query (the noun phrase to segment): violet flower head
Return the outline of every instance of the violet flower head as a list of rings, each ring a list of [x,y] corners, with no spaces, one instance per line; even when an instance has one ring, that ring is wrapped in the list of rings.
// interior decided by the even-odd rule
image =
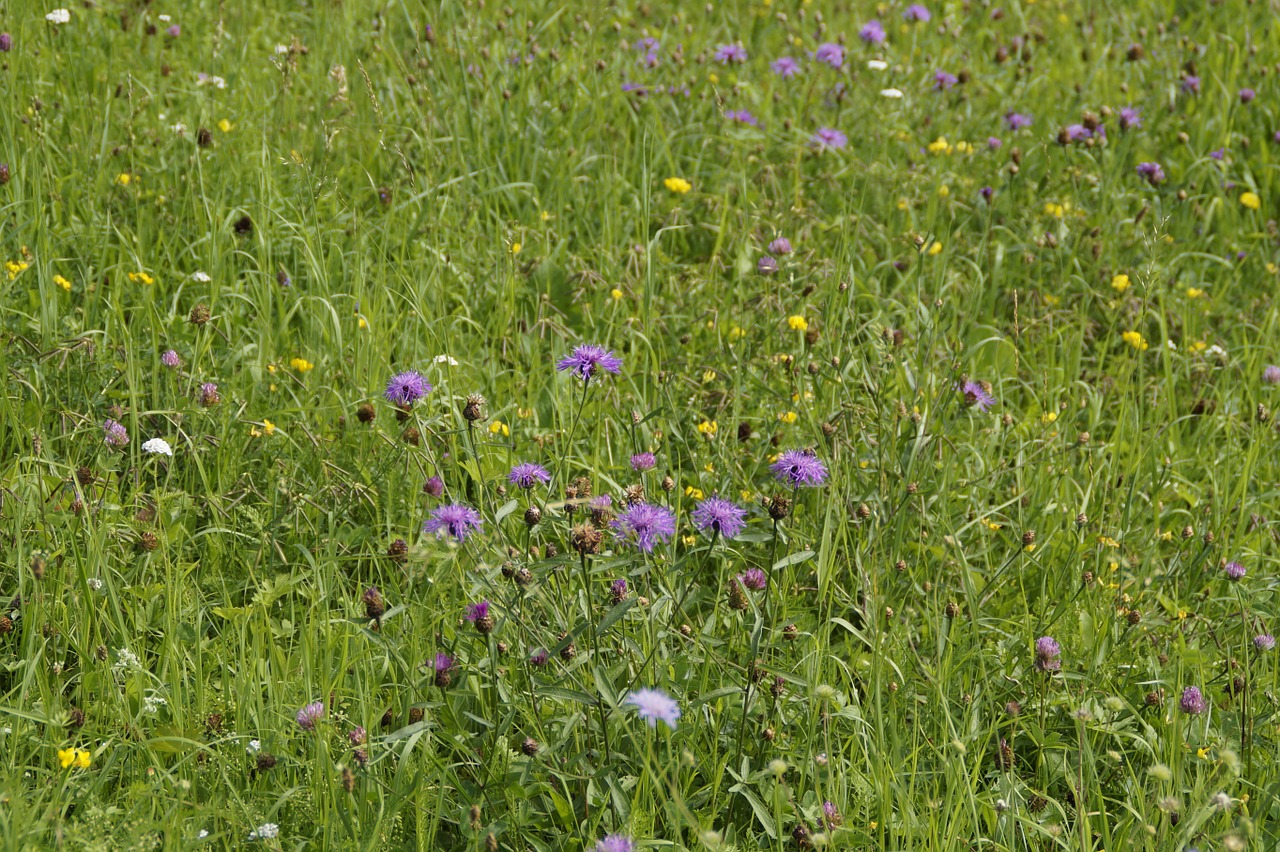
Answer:
[[[729,121],[742,124],[753,127],[758,127],[760,121],[749,111],[744,109],[742,110],[730,110],[725,113],[725,118]]]
[[[625,600],[628,594],[628,584],[625,578],[618,578],[611,583],[610,590],[611,597],[614,601],[619,602]]]
[[[736,578],[741,583],[744,588],[754,591],[761,591],[765,589],[767,585],[767,577],[764,571],[759,568],[749,568]]]
[[[1275,648],[1276,641],[1273,635],[1269,634],[1262,634],[1257,636],[1253,640],[1253,645],[1258,652],[1269,652]]]
[[[982,198],[989,204],[991,203],[994,195],[994,189],[989,186],[984,186],[979,193]]]
[[[117,421],[112,419],[109,419],[104,422],[103,428],[104,434],[104,440],[107,445],[114,448],[120,448],[126,446],[129,442],[129,436],[125,427]]]
[[[217,384],[211,382],[201,383],[200,390],[199,401],[202,406],[207,408],[216,405],[220,402],[220,397]]]
[[[649,452],[643,452],[632,455],[630,459],[630,464],[633,470],[637,472],[641,472],[653,469],[656,465],[656,459],[653,453]]]
[[[179,24],[173,24],[166,29],[166,34],[171,38],[178,38],[181,34],[181,29]]]
[[[1272,385],[1280,384],[1280,366],[1270,365],[1264,369],[1263,376],[1263,381]]]
[[[726,539],[733,539],[740,533],[745,525],[746,510],[729,501],[717,496],[713,496],[701,501],[691,514],[691,518],[695,527],[701,531],[713,535],[718,534]]]
[[[1159,164],[1154,162],[1141,162],[1136,168],[1136,172],[1144,177],[1153,187],[1166,180],[1166,176]]]
[[[785,237],[777,237],[768,244],[767,249],[771,254],[778,255],[785,255],[790,254],[793,250],[792,243]]]
[[[394,375],[389,381],[384,395],[388,402],[404,408],[411,406],[431,391],[432,387],[422,375],[415,371],[406,371]]]
[[[777,272],[778,268],[777,261],[771,256],[767,254],[760,257],[757,263],[757,271],[761,274],[767,275]]]
[[[602,371],[614,374],[620,373],[622,365],[621,359],[615,355],[613,351],[594,344],[585,344],[576,347],[571,354],[561,359],[557,364],[557,370],[563,372],[571,372],[583,381],[588,382]]]
[[[434,672],[439,673],[450,671],[454,665],[454,661],[448,654],[441,652],[437,652],[433,659],[432,665]],[[487,615],[488,604],[484,601],[485,609]],[[471,620],[468,616],[468,620]]]
[[[821,150],[830,149],[843,149],[847,144],[848,140],[846,135],[842,132],[836,129],[830,128],[820,128],[811,138],[811,142]]]
[[[362,726],[357,726],[348,732],[348,741],[354,746],[363,745],[367,740],[367,730]]]
[[[728,65],[745,63],[747,60],[747,53],[743,47],[739,44],[721,44],[717,48],[714,54],[714,59],[722,64]]]
[[[530,462],[526,462],[514,466],[510,472],[508,478],[510,483],[525,490],[532,489],[539,482],[545,484],[550,482],[550,474],[543,466]]]
[[[318,700],[305,706],[298,711],[295,718],[298,725],[302,730],[309,732],[314,731],[318,722],[324,717],[324,704]]]
[[[1184,93],[1196,94],[1200,94],[1200,85],[1201,81],[1199,77],[1194,75],[1186,75],[1181,82],[1181,88]]]
[[[1188,686],[1183,690],[1179,704],[1181,710],[1185,713],[1193,715],[1197,715],[1206,711],[1208,707],[1207,702],[1199,688],[1192,686]]]
[[[931,18],[931,14],[927,8],[919,4],[912,4],[904,11],[903,16],[904,20],[911,22],[928,22]]]
[[[825,464],[810,450],[790,450],[782,453],[770,468],[776,480],[783,484],[794,488],[821,486],[825,481],[828,474]]]
[[[956,387],[962,394],[966,405],[977,409],[981,412],[985,412],[998,402],[989,392],[984,385],[978,382],[969,380]]]
[[[633,505],[619,515],[611,524],[615,534],[619,541],[632,544],[647,553],[651,552],[657,544],[668,542],[675,533],[675,515],[665,507],[642,502]]]
[[[656,38],[650,37],[644,37],[634,43],[633,49],[638,52],[651,52],[656,50],[660,47],[660,43]]]
[[[827,65],[834,69],[838,70],[843,67],[845,55],[843,46],[838,43],[822,43],[817,49],[813,56],[816,61]]]
[[[10,33],[6,32],[0,32],[0,52],[10,52],[12,49],[12,37]]]
[[[1122,131],[1133,129],[1141,128],[1142,124],[1141,112],[1138,108],[1130,107],[1123,107],[1119,112],[1119,126]]]
[[[593,852],[633,852],[634,846],[632,840],[624,835],[618,834],[609,834],[597,842]]]
[[[1092,137],[1093,133],[1082,124],[1073,124],[1067,126],[1062,133],[1062,137],[1068,142],[1076,142],[1086,140]]]
[[[1232,581],[1238,581],[1244,578],[1246,574],[1246,570],[1245,566],[1238,562],[1234,561],[1230,561],[1224,567],[1224,572],[1228,579]]]
[[[548,650],[544,648],[540,648],[532,653],[529,658],[530,664],[538,668],[547,665],[550,659],[550,654]]]
[[[1217,161],[1221,161],[1225,159],[1225,148],[1220,148],[1210,152],[1209,157]]]
[[[169,349],[162,354],[160,359],[162,364],[166,367],[172,369],[177,369],[182,365],[182,361],[179,355],[175,350]]]
[[[490,613],[490,603],[485,598],[477,602],[468,605],[465,615],[465,620],[473,624],[488,617]],[[437,655],[438,662],[440,655]]]
[[[438,475],[434,475],[427,480],[424,484],[423,492],[432,497],[438,497],[442,495],[444,490],[444,484],[442,479]]]
[[[631,692],[623,702],[635,706],[640,717],[645,720],[650,727],[656,727],[656,722],[661,721],[671,729],[675,728],[681,715],[681,710],[676,701],[662,691],[646,688]]]
[[[957,76],[943,70],[937,70],[934,75],[933,91],[942,91],[950,89],[958,83]]]
[[[788,79],[796,75],[799,70],[799,65],[793,58],[786,56],[782,56],[770,63],[771,70],[780,77],[784,79]]]
[[[483,521],[479,513],[471,507],[461,504],[449,504],[434,508],[424,526],[424,532],[433,533],[442,538],[448,535],[461,543],[473,532],[481,528]]]
[[[1001,139],[997,137],[989,137],[987,141],[987,148],[992,151],[998,150],[1002,147],[1003,143]]]
[[[1032,126],[1033,121],[1032,116],[1011,111],[1005,114],[1004,121],[1010,131],[1015,131]]]
[[[1054,672],[1060,670],[1061,662],[1059,658],[1061,651],[1059,644],[1051,637],[1045,636],[1037,639],[1035,645],[1035,668],[1044,672]]]
[[[1239,90],[1238,95],[1239,99],[1242,104],[1246,104],[1252,101],[1256,96],[1256,92],[1251,88],[1243,88]]]
[[[884,42],[886,38],[886,34],[884,28],[878,20],[874,19],[864,25],[859,31],[859,37],[865,42],[869,44],[878,45]]]

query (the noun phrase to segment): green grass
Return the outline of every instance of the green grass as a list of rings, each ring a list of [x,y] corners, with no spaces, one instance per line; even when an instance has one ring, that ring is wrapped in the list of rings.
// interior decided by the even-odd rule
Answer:
[[[591,850],[610,832],[652,849],[1275,849],[1280,835],[1280,674],[1252,640],[1277,628],[1276,388],[1263,378],[1277,351],[1277,73],[1280,39],[1270,4],[1084,3],[930,4],[931,22],[905,25],[901,6],[826,2],[585,4],[416,2],[77,3],[66,26],[46,23],[44,6],[12,0],[0,9],[13,48],[0,56],[0,215],[0,595],[13,601],[0,624],[0,842],[7,849],[232,848],[269,823],[268,848]],[[601,552],[579,557],[565,499],[580,477],[620,509],[630,486],[676,514],[676,536],[647,555],[605,533]],[[713,493],[749,508],[747,531],[731,542],[697,532],[690,513]],[[831,473],[822,488],[783,488],[768,471],[778,452],[810,448]],[[581,342],[615,350],[622,373],[583,384],[554,365]],[[484,528],[460,544],[422,532],[430,511],[454,501],[479,510]],[[647,727],[625,697],[650,686],[679,701],[679,725]],[[414,369],[435,389],[401,416],[382,396],[391,375]],[[506,481],[518,461],[545,464],[553,480],[525,494]],[[1060,129],[1097,118],[1107,140],[1058,144]],[[997,403],[985,413],[956,390],[967,379],[986,382]],[[1039,636],[1061,643],[1060,672],[1035,669]],[[772,275],[756,267],[776,235],[794,244]],[[842,36],[844,69],[818,65],[809,54]],[[847,133],[847,148],[819,151],[810,139],[823,126]],[[488,599],[496,624],[486,636],[463,616]],[[766,571],[767,591],[734,590],[747,568]],[[1178,710],[1187,686],[1203,689],[1207,713]],[[749,61],[725,67],[713,52],[740,41]],[[326,714],[311,733],[294,716],[315,700]],[[857,35],[875,17],[890,36],[877,48]],[[103,442],[108,417],[129,432],[123,449]],[[768,68],[782,54],[802,65],[789,81]],[[1151,186],[1134,169],[1158,161],[1168,180]],[[374,620],[361,597],[373,586],[387,609]],[[931,91],[937,69],[963,78],[953,89]],[[1142,108],[1142,127],[1120,130],[1125,106]],[[654,451],[658,467],[636,474],[628,459]],[[172,444],[172,459],[141,451],[156,436]],[[1007,112],[1031,114],[1031,128],[1009,131]],[[635,42],[659,40],[654,69]],[[486,400],[474,422],[463,414],[473,393]],[[764,502],[795,500],[777,523]],[[432,668],[438,652],[455,660],[445,679]],[[725,120],[745,108],[759,127]]]

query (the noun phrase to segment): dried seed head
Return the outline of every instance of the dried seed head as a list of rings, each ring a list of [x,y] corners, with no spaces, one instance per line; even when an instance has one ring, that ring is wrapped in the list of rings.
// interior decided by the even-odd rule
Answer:
[[[767,501],[766,506],[769,516],[775,521],[781,521],[785,519],[789,516],[791,507],[791,500],[785,496],[779,495],[775,495]]]
[[[484,397],[478,394],[472,394],[467,397],[463,410],[463,416],[469,422],[473,423],[483,419],[483,408],[486,404]]]
[[[210,321],[211,315],[210,309],[202,303],[197,303],[191,310],[187,321],[193,325],[202,326]]]
[[[860,503],[856,511],[857,517],[861,520],[865,520],[871,516],[871,511],[868,505],[864,503]]]
[[[139,535],[138,542],[139,549],[145,552],[151,552],[157,549],[160,543],[158,538],[154,532],[150,531],[144,531]]]
[[[398,538],[388,545],[387,554],[389,558],[398,563],[402,563],[406,561],[409,548],[407,543],[404,539]]]
[[[415,706],[410,708],[408,714],[408,718],[409,724],[415,724],[422,721],[424,717],[424,712],[423,708]]]
[[[531,528],[537,525],[542,520],[542,511],[537,505],[531,505],[526,510],[523,517],[527,526]]]
[[[783,630],[783,638],[788,641],[794,641],[799,635],[798,627],[793,623],[788,623]]]
[[[730,587],[728,597],[728,604],[731,609],[739,611],[743,611],[747,609],[749,605],[748,599],[742,584],[738,579],[734,578],[730,583]]]
[[[674,489],[675,485],[674,479],[669,475],[663,477],[660,484],[663,491],[669,493]]]
[[[376,409],[371,403],[363,403],[357,409],[357,418],[361,423],[368,424],[372,423],[376,417]]]
[[[573,527],[570,534],[572,546],[580,555],[594,555],[599,553],[603,539],[603,533],[591,523],[582,523]]]
[[[538,753],[540,747],[538,742],[532,738],[525,738],[521,745],[521,750],[524,755],[532,757]]]
[[[1023,546],[1032,546],[1036,541],[1036,531],[1030,529],[1023,532],[1021,539]]]

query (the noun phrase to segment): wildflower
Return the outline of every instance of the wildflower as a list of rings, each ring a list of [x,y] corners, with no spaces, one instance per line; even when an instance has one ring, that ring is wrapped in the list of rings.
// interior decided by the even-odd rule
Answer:
[[[432,662],[432,666],[434,674],[433,679],[434,684],[442,689],[448,687],[451,681],[451,672],[455,665],[455,661],[447,654],[442,652],[436,652]],[[484,601],[485,609],[481,616],[488,617],[488,603]]]
[[[154,278],[144,271],[140,271],[136,272],[131,272],[126,275],[131,283],[141,283],[145,285],[150,285],[154,283]]]
[[[773,61],[770,65],[771,70],[783,79],[788,79],[798,73],[799,69],[798,63],[792,57],[784,56]]]
[[[1243,578],[1246,574],[1246,568],[1240,562],[1231,561],[1226,564],[1224,568],[1224,572],[1228,578],[1233,581],[1237,581]]]
[[[177,369],[183,364],[178,353],[174,349],[169,349],[162,354],[160,360],[163,365],[171,369]]]
[[[72,747],[65,749],[60,749],[57,753],[61,768],[65,769],[73,766],[86,769],[90,766],[91,758],[90,751],[78,748]]]
[[[1260,652],[1267,652],[1275,649],[1276,639],[1270,634],[1262,634],[1257,636],[1253,640],[1253,644],[1256,650]]]
[[[1217,161],[1221,161],[1225,159],[1225,148],[1220,148],[1210,152],[1209,157]]]
[[[718,421],[712,421],[704,420],[698,424],[697,429],[699,433],[709,438],[714,437],[718,430]]]
[[[637,707],[638,715],[648,723],[650,727],[656,727],[656,722],[661,721],[671,729],[675,728],[681,715],[681,711],[676,701],[661,691],[645,688],[630,693],[623,702]]]
[[[218,120],[216,125],[221,132],[228,133],[233,129],[233,125],[225,118]]]
[[[1061,652],[1059,644],[1052,637],[1044,636],[1035,641],[1035,667],[1039,670],[1045,672],[1052,672],[1060,670],[1061,662],[1058,658]]]
[[[1059,135],[1059,143],[1064,144],[1086,140],[1092,138],[1093,132],[1081,124],[1072,124],[1063,129]]]
[[[291,358],[290,364],[293,369],[300,373],[305,373],[313,369],[313,364],[304,358],[298,357]]]
[[[1185,713],[1193,715],[1197,715],[1206,711],[1208,707],[1207,703],[1200,689],[1193,686],[1187,686],[1182,693],[1179,704],[1181,710]]]
[[[427,480],[424,484],[423,491],[431,497],[438,497],[442,495],[444,488],[444,484],[442,480],[438,475],[434,475]]]
[[[745,524],[746,510],[729,501],[713,495],[699,504],[691,514],[694,526],[704,533],[718,534],[727,539],[733,539],[740,533]]]
[[[550,483],[550,473],[544,468],[536,463],[526,462],[514,466],[510,472],[508,478],[510,483],[526,490],[533,488],[537,482]]]
[[[586,383],[601,370],[614,374],[620,373],[622,362],[613,352],[597,345],[587,344],[576,347],[570,355],[563,358],[557,363],[557,371],[570,371]]]
[[[760,257],[757,263],[757,271],[761,274],[772,274],[778,270],[778,265],[776,260],[771,256],[766,254]]]
[[[678,194],[684,194],[690,191],[692,187],[688,181],[682,178],[676,177],[670,177],[664,180],[664,186],[673,193]]]
[[[272,839],[278,836],[279,832],[279,828],[277,824],[273,823],[265,823],[249,833],[248,840],[252,841],[260,839]]]
[[[424,532],[433,533],[442,538],[448,535],[462,543],[472,532],[480,529],[483,521],[479,513],[471,507],[461,504],[450,504],[435,508],[424,525]]]
[[[946,153],[951,150],[951,146],[948,142],[945,136],[940,136],[926,146],[926,150],[930,153],[936,155]]]
[[[595,852],[633,852],[634,846],[630,838],[620,834],[609,834],[597,842],[595,848]]]
[[[1122,107],[1119,112],[1119,127],[1123,131],[1140,128],[1142,120],[1140,110],[1133,107]]]
[[[1031,116],[1011,111],[1005,114],[1004,119],[1006,125],[1010,131],[1016,131],[1023,128],[1030,127],[1033,121]]]
[[[21,261],[5,261],[5,267],[10,281],[15,280],[17,276],[29,267],[29,263]]]
[[[55,274],[54,279],[53,278],[55,284],[66,292],[70,292],[72,288],[72,282],[59,274]]]
[[[319,701],[315,701],[305,706],[298,711],[295,717],[297,724],[303,731],[310,732],[314,731],[317,723],[324,717],[324,707],[323,703]]]
[[[496,420],[490,424],[489,429],[490,434],[496,435],[500,433],[504,437],[509,437],[510,433],[509,427],[504,421]]]
[[[1276,385],[1280,383],[1280,366],[1270,365],[1263,371],[1263,380],[1268,384]]]
[[[1248,88],[1243,88],[1238,91],[1238,96],[1242,104],[1246,104],[1252,101],[1256,96],[1255,90]]]
[[[1199,94],[1201,79],[1197,76],[1188,74],[1184,76],[1181,82],[1181,88],[1184,93]]]
[[[217,384],[211,382],[201,383],[199,401],[202,406],[207,408],[216,405],[220,402],[220,397]]]
[[[980,196],[988,203],[992,201],[994,194],[994,189],[989,186],[984,186],[979,192]]]
[[[468,605],[464,619],[470,623],[475,624],[479,624],[487,619],[491,620],[492,617],[490,613],[491,604],[486,599],[482,599],[481,601]]]
[[[367,730],[362,726],[357,726],[348,732],[348,741],[354,746],[363,745],[367,740]]]
[[[1122,333],[1122,339],[1134,348],[1140,351],[1146,351],[1149,347],[1148,343],[1141,333],[1130,330]]]
[[[1128,289],[1131,285],[1131,281],[1128,275],[1123,273],[1119,273],[1112,278],[1111,285],[1112,288],[1121,293]]]
[[[67,9],[59,8],[48,13],[44,16],[48,22],[55,24],[66,24],[70,22],[70,13]]]
[[[717,47],[713,57],[716,61],[726,65],[746,63],[748,57],[744,48],[739,44],[722,44]]]
[[[529,658],[529,662],[534,666],[540,668],[544,666],[549,662],[550,654],[548,650],[544,648],[540,648],[532,653]]]
[[[758,119],[751,114],[748,110],[733,110],[725,112],[725,118],[731,121],[755,127],[759,124]]]
[[[781,454],[771,468],[776,480],[794,488],[819,486],[826,480],[828,473],[822,461],[811,450],[790,450]]]
[[[12,51],[12,37],[10,33],[6,32],[0,32],[0,52],[6,53]]]
[[[786,255],[791,253],[793,249],[789,240],[784,237],[777,237],[769,243],[767,248],[770,253],[778,255]]]
[[[637,472],[641,472],[653,469],[656,465],[656,460],[654,454],[650,452],[642,452],[631,456],[630,463],[633,470]]]
[[[142,450],[147,453],[164,455],[172,457],[173,453],[169,444],[164,440],[160,438],[152,438],[142,444]]]
[[[432,390],[432,386],[422,375],[415,371],[406,371],[394,375],[388,382],[384,396],[390,402],[402,408],[410,407]]]
[[[1136,168],[1137,173],[1142,176],[1153,186],[1157,185],[1165,180],[1166,176],[1159,164],[1154,162],[1141,162]]]
[[[107,445],[114,448],[119,448],[123,447],[129,443],[129,437],[127,431],[123,425],[113,419],[109,419],[104,422],[103,428],[104,432],[104,440]]]
[[[1250,191],[1247,191],[1240,196],[1240,203],[1249,210],[1258,210],[1261,206],[1261,200],[1258,195]]]
[[[264,418],[262,423],[263,427],[263,432],[268,436],[273,435],[277,427],[268,419]]]
[[[941,91],[949,89],[957,84],[958,78],[954,75],[948,72],[941,70],[937,70],[934,75],[934,80],[933,91]]]
[[[844,63],[844,49],[841,45],[834,43],[823,43],[818,47],[813,56],[815,60],[829,66],[834,69],[838,70],[842,68]]]
[[[981,412],[985,412],[997,402],[982,383],[969,380],[956,388],[963,394],[965,405],[975,408]]]
[[[864,25],[859,31],[859,37],[865,42],[869,44],[879,45],[885,41],[886,34],[881,23],[877,20],[873,19]]]
[[[840,149],[846,147],[848,139],[846,135],[841,131],[831,128],[820,128],[811,138],[811,142],[821,150],[832,149]]]
[[[767,584],[767,577],[762,569],[756,568],[749,568],[737,577],[738,582],[745,588],[754,591],[760,591],[766,588]]]
[[[675,517],[666,507],[640,502],[633,505],[623,512],[611,524],[619,541],[633,544],[646,553],[651,552],[658,543],[667,543],[675,533]]]
[[[867,60],[866,66],[869,70],[878,71],[888,70],[888,63],[882,60],[873,60]]]
[[[792,411],[787,411],[777,415],[780,422],[790,425],[795,423],[798,418],[797,412]]]

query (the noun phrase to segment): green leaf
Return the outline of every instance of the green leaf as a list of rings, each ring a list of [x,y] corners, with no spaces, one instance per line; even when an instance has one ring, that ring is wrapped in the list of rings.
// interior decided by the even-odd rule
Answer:
[[[518,505],[518,501],[513,499],[508,502],[498,509],[496,513],[496,522],[499,523],[513,512],[514,512]]]
[[[787,556],[777,562],[773,566],[773,570],[775,571],[804,562],[812,558],[816,553],[811,550],[805,550]]]
[[[595,697],[580,691],[556,687],[543,687],[538,690],[539,694],[543,697],[579,703],[585,706],[593,706],[597,703]]]
[[[624,616],[629,609],[636,603],[636,597],[628,597],[616,605],[606,614],[597,627],[597,635],[602,634],[605,632]]]

